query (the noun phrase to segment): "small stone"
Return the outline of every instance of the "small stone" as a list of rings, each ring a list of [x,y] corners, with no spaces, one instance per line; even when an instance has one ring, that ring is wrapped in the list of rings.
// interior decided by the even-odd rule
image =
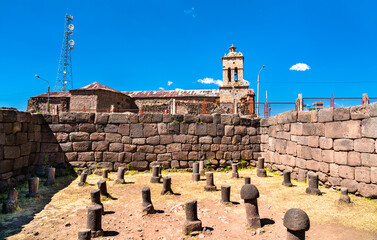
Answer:
[[[72,223],[68,222],[63,225],[66,227],[68,227],[72,225],[70,224]]]

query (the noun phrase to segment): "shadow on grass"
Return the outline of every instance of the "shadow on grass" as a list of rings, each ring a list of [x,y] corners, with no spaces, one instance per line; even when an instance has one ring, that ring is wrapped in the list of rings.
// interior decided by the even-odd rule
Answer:
[[[16,188],[19,194],[18,196],[19,204],[20,209],[14,213],[6,214],[0,214],[0,239],[4,239],[10,236],[14,235],[18,233],[22,230],[22,226],[27,224],[34,219],[34,216],[43,210],[46,205],[50,202],[55,193],[56,193],[68,186],[68,185],[77,178],[74,176],[64,176],[62,177],[57,177],[55,185],[49,186],[44,186],[45,179],[40,177],[39,188],[39,192],[41,196],[36,198],[27,198],[26,195],[28,193],[28,189],[27,180],[22,184],[18,185]],[[0,205],[7,198],[7,194],[2,194],[0,197]]]

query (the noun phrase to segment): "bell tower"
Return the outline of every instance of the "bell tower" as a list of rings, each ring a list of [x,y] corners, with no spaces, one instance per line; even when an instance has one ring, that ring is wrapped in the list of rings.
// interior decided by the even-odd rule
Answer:
[[[224,55],[221,59],[222,59],[223,69],[223,85],[219,87],[220,93],[220,102],[230,102],[228,103],[240,102],[240,99],[248,94],[248,89],[249,87],[248,82],[243,79],[243,67],[244,57],[241,52],[236,52],[236,48],[233,44],[229,49],[229,53]]]

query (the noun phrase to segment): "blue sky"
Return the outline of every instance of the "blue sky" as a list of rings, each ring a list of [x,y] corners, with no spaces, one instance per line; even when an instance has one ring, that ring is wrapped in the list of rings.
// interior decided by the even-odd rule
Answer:
[[[335,97],[358,97],[367,92],[372,97],[377,97],[377,43],[377,1],[372,0],[314,1],[291,0],[261,1],[198,1],[192,0],[152,1],[38,1],[0,0],[0,44],[2,48],[0,56],[0,106],[9,106],[24,110],[29,97],[45,92],[48,84],[34,77],[35,73],[49,80],[53,89],[55,84],[64,28],[64,17],[66,12],[73,14],[75,49],[72,53],[74,89],[96,81],[118,90],[157,90],[162,87],[167,90],[182,89],[201,89],[218,88],[216,84],[201,84],[198,79],[210,78],[217,80],[222,78],[221,58],[228,50],[232,43],[245,55],[244,76],[255,90],[257,74],[262,65],[267,65],[261,74],[260,97],[263,101],[268,90],[268,100],[274,102],[293,102],[299,92],[308,97],[329,97],[332,92]],[[311,69],[304,71],[289,70],[296,63],[306,63]],[[273,106],[273,112],[292,108],[292,106]],[[360,104],[360,102],[338,101],[338,105]]]

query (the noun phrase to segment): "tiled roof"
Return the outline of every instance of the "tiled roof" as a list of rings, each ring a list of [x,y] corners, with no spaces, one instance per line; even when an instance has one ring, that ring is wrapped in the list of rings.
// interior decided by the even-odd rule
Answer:
[[[70,97],[70,93],[68,92],[50,92],[50,97]],[[33,97],[42,97],[46,98],[48,97],[48,93],[44,93],[36,96]]]
[[[116,92],[121,93],[120,91],[113,89],[97,82],[93,82],[95,83],[92,83],[88,85],[78,89],[72,89],[75,90],[104,90]]]
[[[219,91],[219,89],[207,89],[205,90],[173,90],[151,91],[123,91],[122,93],[126,94],[133,98],[167,98],[194,97],[218,97],[220,96]]]

